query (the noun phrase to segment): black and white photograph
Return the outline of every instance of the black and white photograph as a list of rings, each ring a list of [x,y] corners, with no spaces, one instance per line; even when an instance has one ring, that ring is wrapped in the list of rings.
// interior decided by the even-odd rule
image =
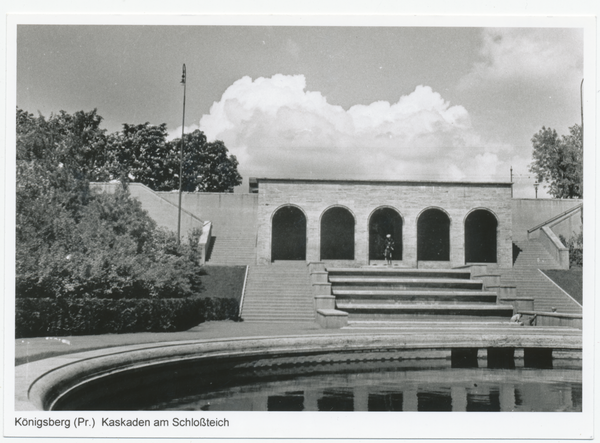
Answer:
[[[594,269],[595,249],[596,20],[592,17],[527,17],[285,16],[17,15],[7,17],[6,185],[6,275],[4,434],[11,437],[400,439],[437,438],[593,438],[594,405]]]

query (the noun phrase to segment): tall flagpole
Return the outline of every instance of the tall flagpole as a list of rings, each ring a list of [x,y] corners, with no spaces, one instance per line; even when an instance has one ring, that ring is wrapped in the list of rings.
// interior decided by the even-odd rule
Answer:
[[[581,114],[581,124],[582,142],[582,146],[583,144],[583,124],[584,126],[583,117],[583,85],[584,79],[582,79],[580,86],[580,94]]]
[[[179,198],[178,219],[177,242],[178,246],[180,244],[181,234],[181,218],[182,196],[182,186],[183,164],[184,140],[185,114],[185,108],[186,86],[186,67],[184,63],[183,66],[182,77],[181,82],[184,86],[183,99],[183,109],[182,128],[182,132],[180,148],[180,161],[179,184]]]

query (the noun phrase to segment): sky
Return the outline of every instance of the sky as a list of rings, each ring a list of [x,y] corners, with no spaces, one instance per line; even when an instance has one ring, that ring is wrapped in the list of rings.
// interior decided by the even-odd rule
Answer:
[[[97,109],[108,132],[120,131],[123,123],[166,123],[172,139],[181,135],[183,87],[180,83],[183,63],[187,70],[185,132],[200,128],[210,140],[221,139],[238,160],[240,172],[245,179],[244,192],[248,177],[413,180],[508,181],[513,167],[514,197],[534,197],[533,176],[529,171],[532,136],[545,126],[567,135],[569,127],[581,122],[580,84],[583,77],[583,30],[576,28],[379,27],[193,26],[19,25],[17,29],[17,106],[36,115]],[[541,184],[539,197],[548,196]]]

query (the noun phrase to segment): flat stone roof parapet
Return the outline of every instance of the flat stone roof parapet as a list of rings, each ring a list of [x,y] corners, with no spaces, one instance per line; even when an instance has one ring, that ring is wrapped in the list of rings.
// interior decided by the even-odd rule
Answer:
[[[409,186],[462,186],[485,187],[512,187],[513,183],[509,182],[475,181],[450,181],[420,180],[375,180],[343,179],[312,179],[290,178],[262,178],[252,177],[249,179],[250,189],[257,188],[260,182],[281,183],[324,184],[377,185],[392,185],[396,186],[400,185]]]

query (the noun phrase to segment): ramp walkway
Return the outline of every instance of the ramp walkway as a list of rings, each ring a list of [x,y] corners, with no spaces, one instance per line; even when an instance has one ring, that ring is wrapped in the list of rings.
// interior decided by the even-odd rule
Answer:
[[[256,246],[257,232],[256,217],[235,217],[231,216],[227,221],[214,226],[208,255],[207,264],[212,265],[228,266],[233,265],[250,265],[256,263]]]
[[[561,265],[549,254],[544,246],[537,240],[522,240],[513,242],[513,267],[519,269],[562,269]]]
[[[249,229],[248,232],[222,229],[220,235],[212,235],[208,256],[207,265],[231,266],[236,265],[249,265],[255,263],[256,232]]]

